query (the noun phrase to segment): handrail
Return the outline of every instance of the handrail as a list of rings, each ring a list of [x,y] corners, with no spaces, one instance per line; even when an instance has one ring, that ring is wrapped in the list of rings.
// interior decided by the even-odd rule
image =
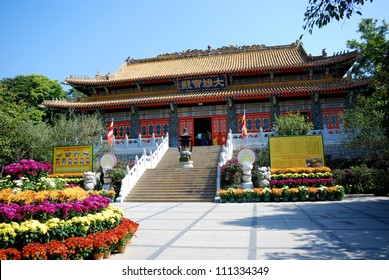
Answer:
[[[156,142],[156,148],[154,152],[150,151],[149,155],[147,155],[146,151],[147,150],[143,149],[143,154],[139,159],[137,155],[135,158],[135,163],[131,170],[127,164],[126,170],[126,174],[125,178],[123,178],[119,195],[116,201],[123,202],[125,198],[130,192],[135,185],[147,169],[151,169],[155,168],[166,152],[169,147],[169,135],[166,133],[166,137],[162,137],[162,140],[159,145]]]

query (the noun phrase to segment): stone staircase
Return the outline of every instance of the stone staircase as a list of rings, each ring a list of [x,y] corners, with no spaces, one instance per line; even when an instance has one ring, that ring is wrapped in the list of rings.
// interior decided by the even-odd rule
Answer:
[[[193,168],[178,168],[178,157],[179,155],[178,148],[169,148],[155,169],[148,169],[143,175],[129,194],[124,200],[126,202],[211,202],[215,200],[216,189],[217,165],[221,150],[221,146],[206,146],[202,147],[194,147],[192,152]]]

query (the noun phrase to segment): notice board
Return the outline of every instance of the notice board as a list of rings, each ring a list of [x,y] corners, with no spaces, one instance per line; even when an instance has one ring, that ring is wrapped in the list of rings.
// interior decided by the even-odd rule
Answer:
[[[271,168],[286,168],[309,167],[320,167],[324,166],[324,148],[322,135],[305,135],[303,136],[277,136],[269,137],[270,161]]]
[[[54,147],[53,162],[53,174],[60,173],[71,173],[88,172],[93,170],[93,146],[89,145],[84,146],[58,146]]]

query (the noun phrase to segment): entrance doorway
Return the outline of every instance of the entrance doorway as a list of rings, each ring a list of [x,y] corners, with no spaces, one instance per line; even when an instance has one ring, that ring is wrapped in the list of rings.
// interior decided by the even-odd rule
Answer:
[[[194,126],[195,146],[203,146],[212,145],[212,131],[211,118],[195,118],[194,121]]]

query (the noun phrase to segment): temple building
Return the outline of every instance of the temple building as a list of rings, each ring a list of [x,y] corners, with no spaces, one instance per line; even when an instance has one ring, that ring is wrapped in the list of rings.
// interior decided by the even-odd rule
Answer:
[[[336,128],[340,126],[342,121],[341,114],[352,106],[356,97],[367,92],[371,79],[353,79],[349,73],[350,68],[360,55],[357,51],[327,55],[324,48],[321,55],[313,56],[307,53],[301,42],[297,41],[289,45],[273,46],[256,45],[238,47],[232,46],[215,49],[193,50],[177,53],[159,55],[153,58],[137,59],[128,58],[114,73],[105,75],[96,74],[93,78],[69,76],[64,82],[83,93],[88,97],[72,100],[46,100],[43,105],[55,109],[72,109],[83,112],[97,112],[101,113],[108,127],[112,119],[114,120],[114,133],[116,139],[131,138],[161,136],[169,132],[170,146],[176,146],[185,127],[195,145],[202,145],[195,138],[200,134],[207,137],[206,145],[224,144],[229,130],[239,134],[242,116],[245,111],[248,132],[270,131],[275,124],[275,116],[289,112],[300,112],[313,122],[315,129]]]

